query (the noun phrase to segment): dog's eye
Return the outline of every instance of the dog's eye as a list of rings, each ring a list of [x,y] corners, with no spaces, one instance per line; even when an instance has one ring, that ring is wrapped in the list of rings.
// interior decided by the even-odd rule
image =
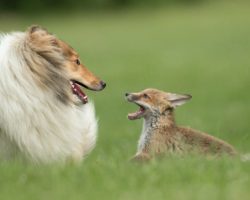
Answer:
[[[145,92],[143,95],[144,98],[149,98],[149,97]]]
[[[81,64],[79,59],[76,59],[75,61],[77,65],[80,65]]]

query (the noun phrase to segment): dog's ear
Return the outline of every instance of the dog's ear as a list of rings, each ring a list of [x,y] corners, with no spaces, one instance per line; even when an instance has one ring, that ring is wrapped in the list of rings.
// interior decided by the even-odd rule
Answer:
[[[51,34],[45,29],[39,26],[31,26],[26,32],[26,52],[24,52],[25,60],[33,75],[39,82],[39,85],[42,85],[43,88],[48,88],[55,93],[58,98],[64,103],[68,102],[70,98],[68,87],[68,77],[65,72],[64,68],[64,64],[65,60],[57,38],[52,34]]]
[[[37,32],[37,31],[46,33],[47,35],[48,33],[48,31],[44,28],[38,25],[34,25],[30,26],[27,30],[27,32],[29,32],[31,34]]]
[[[39,36],[42,37],[50,34],[48,32],[45,28],[40,27],[42,26],[37,25],[33,25],[31,26],[27,29],[27,33],[30,35],[28,36],[35,37]]]
[[[52,34],[48,33],[48,31],[42,27],[38,26],[34,25],[36,26],[32,26],[26,31],[27,37],[27,43],[31,50],[47,61],[49,63],[55,66],[60,66],[62,61],[63,61],[62,51],[59,45],[58,39]]]
[[[38,48],[44,48],[46,46],[58,46],[58,42],[54,35],[49,33],[46,29],[41,27],[42,26],[37,25],[33,25],[27,29],[27,33],[29,38],[29,40],[33,46],[37,47]]]
[[[184,104],[192,98],[192,96],[187,94],[181,94],[167,93],[167,99],[170,103],[173,108],[176,108],[174,107],[180,106]]]

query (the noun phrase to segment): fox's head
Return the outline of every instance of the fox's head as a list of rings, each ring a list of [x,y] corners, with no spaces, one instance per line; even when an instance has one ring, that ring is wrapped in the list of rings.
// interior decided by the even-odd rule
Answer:
[[[142,91],[135,93],[126,93],[125,96],[128,101],[136,104],[140,107],[139,111],[138,111],[134,113],[130,113],[128,116],[129,119],[132,120],[138,119],[144,117],[144,118],[149,117],[154,114],[164,114],[167,110],[171,110],[178,106],[179,106],[185,103],[192,98],[191,95],[181,95],[179,94],[169,93],[155,89],[146,89]]]

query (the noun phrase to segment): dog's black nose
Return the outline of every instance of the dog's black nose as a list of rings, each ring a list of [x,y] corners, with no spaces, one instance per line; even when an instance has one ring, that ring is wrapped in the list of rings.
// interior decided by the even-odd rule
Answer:
[[[129,93],[125,93],[125,96],[129,96]]]
[[[103,89],[106,87],[106,83],[104,81],[100,81],[100,85],[101,84]]]

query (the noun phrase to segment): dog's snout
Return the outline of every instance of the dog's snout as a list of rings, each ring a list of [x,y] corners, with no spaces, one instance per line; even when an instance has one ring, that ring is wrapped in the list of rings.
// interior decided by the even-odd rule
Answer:
[[[100,81],[100,83],[102,87],[103,90],[106,86],[106,83],[104,81]]]

